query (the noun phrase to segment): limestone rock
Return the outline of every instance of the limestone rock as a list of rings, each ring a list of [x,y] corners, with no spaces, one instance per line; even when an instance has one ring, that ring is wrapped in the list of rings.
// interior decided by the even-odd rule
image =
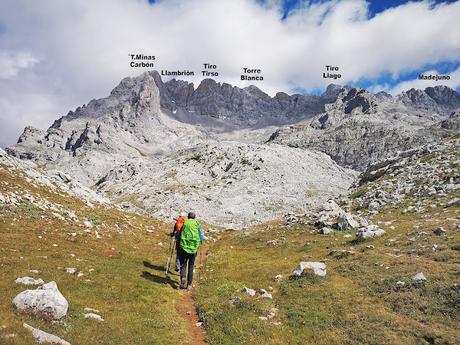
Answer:
[[[83,318],[88,318],[95,319],[95,320],[103,322],[104,320],[101,316],[95,313],[87,313],[83,315],[85,317]]]
[[[47,344],[52,343],[50,344],[67,345],[71,345],[70,343],[54,335],[33,327],[25,323],[24,322],[23,327],[31,332],[35,338],[37,344]]]
[[[426,278],[422,272],[418,272],[412,279],[412,282],[416,285],[421,285],[425,283],[426,279]]]
[[[44,284],[44,282],[41,278],[37,279],[31,278],[33,277],[29,277],[25,276],[27,277],[21,277],[16,279],[15,282],[16,284],[33,285],[40,285]]]
[[[46,318],[53,319],[59,319],[63,317],[67,314],[68,306],[68,302],[58,289],[57,284],[53,281],[43,285],[35,290],[27,290],[20,293],[13,299],[12,303],[18,310],[31,312],[39,314]]]
[[[294,271],[293,275],[297,276],[301,276],[302,274],[305,269],[313,270],[313,273],[317,275],[322,277],[326,276],[326,266],[324,263],[318,262],[300,262],[299,264]]]
[[[320,234],[325,234],[323,235],[329,234],[334,232],[334,230],[328,227],[322,227],[319,231]]]
[[[256,291],[254,289],[246,288],[248,287],[243,287],[241,290],[241,292],[244,292],[251,296],[255,296],[256,295]]]
[[[362,240],[375,237],[379,237],[385,234],[385,231],[380,228],[376,225],[370,225],[360,228],[356,231],[356,237],[358,240]]]
[[[354,229],[359,227],[359,223],[356,221],[352,215],[348,213],[344,213],[337,218],[338,229],[341,230],[345,230]]]
[[[261,292],[260,298],[272,299],[273,298],[271,293],[269,293],[264,289],[260,289],[260,294]]]
[[[446,234],[446,230],[442,227],[439,227],[434,230],[432,231],[438,236],[444,236]]]

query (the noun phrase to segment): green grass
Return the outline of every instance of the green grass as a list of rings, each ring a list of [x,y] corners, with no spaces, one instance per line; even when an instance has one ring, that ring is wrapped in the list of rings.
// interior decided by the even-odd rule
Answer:
[[[178,280],[175,274],[170,282],[164,279],[163,267],[165,263],[168,239],[165,235],[168,226],[150,218],[124,213],[115,209],[103,207],[90,208],[75,198],[63,197],[44,188],[27,183],[21,176],[0,169],[0,192],[23,191],[46,198],[50,202],[62,204],[66,209],[75,211],[80,220],[90,219],[95,226],[90,234],[84,232],[85,227],[81,224],[55,218],[49,210],[41,210],[26,201],[19,205],[0,208],[0,322],[0,344],[33,344],[33,336],[21,326],[23,322],[59,336],[73,344],[194,344],[187,330],[186,323],[177,313],[175,305],[181,301],[183,294],[172,287]],[[22,290],[35,288],[14,284],[15,279],[26,275],[42,278],[45,282],[56,281],[60,290],[69,302],[68,314],[57,325],[15,310],[10,301]],[[83,317],[85,307],[97,308],[106,322],[99,322]],[[64,267],[75,267],[85,275],[78,277],[64,272]],[[94,233],[97,224],[102,238],[96,239]],[[29,273],[30,268],[42,271],[39,275]],[[154,234],[148,234],[146,230],[155,228]],[[74,232],[78,232],[76,237],[69,236]],[[119,235],[117,229],[122,229],[123,233]],[[165,246],[159,246],[158,242],[163,242]],[[16,336],[7,338],[8,333]]]
[[[273,222],[259,225],[245,231],[225,231],[211,236],[218,240],[207,244],[208,255],[203,258],[204,267],[196,277],[200,284],[194,295],[211,344],[351,344],[458,344],[460,317],[460,289],[458,283],[460,259],[460,233],[455,227],[460,216],[459,207],[428,209],[426,214],[403,214],[402,209],[415,201],[408,201],[395,208],[386,207],[371,221],[393,221],[391,226],[380,225],[387,232],[383,237],[356,243],[339,232],[324,236],[308,225]],[[80,220],[89,219],[95,224],[90,235],[84,231],[85,227],[69,220],[61,220],[29,203],[0,208],[0,320],[0,344],[29,344],[33,342],[32,336],[22,326],[23,322],[60,336],[73,344],[195,344],[186,323],[174,308],[182,301],[183,294],[173,288],[177,282],[177,275],[172,275],[172,281],[165,281],[163,269],[169,239],[165,234],[171,226],[150,218],[126,213],[107,207],[90,208],[75,198],[65,197],[26,182],[19,174],[0,169],[0,192],[23,191],[46,199],[76,213]],[[14,310],[10,300],[27,288],[13,283],[18,276],[32,275],[28,269],[41,269],[40,277],[46,281],[55,280],[70,305],[68,314],[57,326]],[[327,266],[327,276],[323,278],[308,274],[296,279],[290,277],[299,261],[324,261]],[[252,297],[239,290],[243,287],[272,290],[273,300]],[[106,322],[101,323],[83,318],[84,306],[99,309]],[[412,286],[411,279],[418,272],[423,272],[428,279],[424,286]],[[75,267],[85,274],[81,278],[64,273],[64,267]],[[447,230],[447,236],[437,236],[431,231],[440,225]],[[460,196],[458,192],[435,201],[439,204]],[[273,308],[277,309],[275,316],[267,321],[260,320],[258,316],[267,316]],[[278,240],[275,247],[266,246],[268,240]],[[395,283],[401,279],[407,284],[399,289]],[[284,275],[281,281],[273,280],[278,273]],[[95,239],[96,226],[102,238]],[[429,205],[434,200],[426,199],[423,204]],[[5,338],[10,333],[16,334],[15,338]],[[153,234],[148,234],[146,229],[155,229]],[[437,251],[432,250],[433,243],[438,245]]]
[[[286,226],[277,222],[254,227],[248,236],[238,232],[225,232],[210,250],[209,261],[202,277],[200,288],[196,296],[211,344],[456,344],[460,336],[458,326],[460,319],[460,289],[458,285],[458,267],[460,255],[455,245],[460,242],[460,235],[453,227],[452,219],[459,216],[459,208],[435,209],[426,215],[403,214],[400,210],[388,208],[375,218],[373,222],[393,220],[394,229],[381,225],[388,232],[381,238],[355,243],[343,237],[343,233],[337,232],[329,236],[319,235],[306,225]],[[327,276],[322,278],[308,274],[299,279],[289,278],[299,261],[324,261],[327,266]],[[238,290],[244,286],[255,289],[273,287],[273,301],[251,297]],[[419,271],[423,271],[428,280],[424,287],[417,287],[411,284],[412,277]],[[268,321],[258,320],[272,307],[279,308],[276,317]],[[431,230],[439,225],[449,229],[449,236],[437,237]],[[424,232],[428,234],[414,242],[410,241],[415,232]],[[266,242],[276,238],[279,244],[273,248],[267,247]],[[395,286],[398,280],[406,281],[406,287],[399,289]],[[281,273],[285,278],[280,282],[275,282],[273,277]],[[233,307],[228,300],[240,297],[240,302]],[[439,251],[433,253],[430,246],[434,243],[438,244]],[[349,250],[355,254],[343,254],[340,250]],[[413,229],[414,224],[420,224],[418,231]],[[442,216],[434,216],[441,211]]]

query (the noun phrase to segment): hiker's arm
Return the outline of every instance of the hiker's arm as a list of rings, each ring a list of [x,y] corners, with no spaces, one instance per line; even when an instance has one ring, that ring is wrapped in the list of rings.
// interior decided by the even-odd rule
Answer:
[[[204,238],[201,227],[198,223],[198,230],[201,244],[204,240]]]

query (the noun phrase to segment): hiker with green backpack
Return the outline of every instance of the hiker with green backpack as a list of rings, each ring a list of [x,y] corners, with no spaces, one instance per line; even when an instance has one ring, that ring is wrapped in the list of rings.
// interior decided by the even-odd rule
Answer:
[[[204,239],[199,221],[195,220],[196,216],[194,212],[188,212],[188,219],[183,223],[180,239],[179,257],[180,267],[180,280],[181,278],[180,288],[183,289],[191,290],[192,286],[195,259],[200,245]],[[186,278],[186,273],[188,267],[187,281]]]

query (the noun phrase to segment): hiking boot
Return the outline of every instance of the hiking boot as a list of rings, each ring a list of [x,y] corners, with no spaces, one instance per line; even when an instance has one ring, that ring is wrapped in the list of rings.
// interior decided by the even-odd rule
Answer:
[[[185,280],[183,281],[181,281],[180,285],[180,289],[187,289],[187,286]]]
[[[192,290],[192,285],[191,284],[187,286],[187,290],[190,291]]]

